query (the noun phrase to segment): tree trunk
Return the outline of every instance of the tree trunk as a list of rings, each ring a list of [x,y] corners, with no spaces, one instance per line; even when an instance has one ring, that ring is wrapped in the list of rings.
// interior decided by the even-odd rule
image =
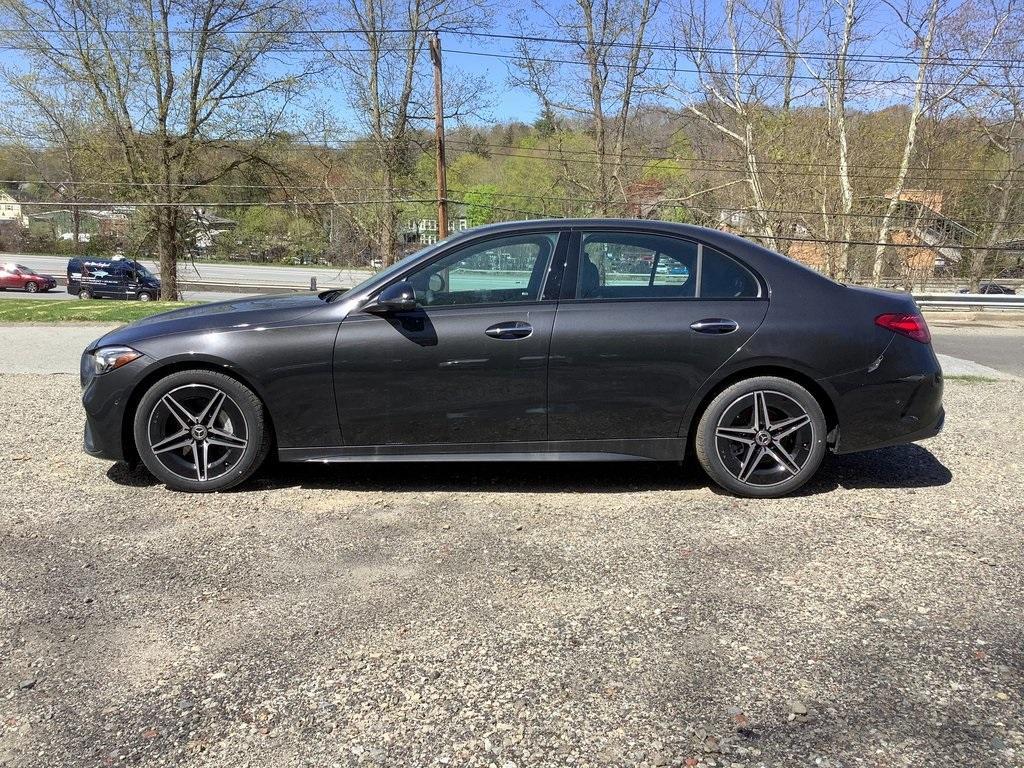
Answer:
[[[390,150],[386,152],[384,163],[384,172],[385,202],[383,206],[380,223],[378,248],[383,267],[387,267],[395,262],[397,253],[396,245],[398,210],[396,199],[394,163],[394,152]]]
[[[158,207],[157,220],[157,236],[161,289],[161,300],[174,301],[178,299],[178,278],[177,274],[178,248],[177,226],[178,210],[171,206]]]
[[[77,254],[80,252],[81,220],[81,213],[80,208],[76,203],[72,208],[73,234],[73,252]],[[75,201],[77,204],[77,197]]]

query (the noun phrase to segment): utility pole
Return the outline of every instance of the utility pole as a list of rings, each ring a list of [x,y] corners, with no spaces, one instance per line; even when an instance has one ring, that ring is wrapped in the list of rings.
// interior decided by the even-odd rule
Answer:
[[[430,50],[434,74],[435,108],[436,165],[438,220],[438,239],[442,239],[448,236],[448,210],[446,172],[443,101],[441,42],[438,34],[435,30],[430,39]]]

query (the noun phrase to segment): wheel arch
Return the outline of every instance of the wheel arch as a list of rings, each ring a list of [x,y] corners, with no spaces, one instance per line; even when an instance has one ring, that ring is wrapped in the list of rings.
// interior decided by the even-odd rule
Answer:
[[[134,421],[138,405],[145,393],[159,380],[177,372],[189,370],[202,370],[221,374],[233,379],[253,392],[263,407],[265,423],[269,427],[272,445],[276,443],[276,431],[272,414],[267,405],[267,401],[259,386],[249,377],[236,369],[211,360],[188,358],[170,361],[165,364],[151,368],[137,383],[129,396],[122,421],[121,440],[123,455],[132,464],[138,460],[138,454],[134,439]]]
[[[688,452],[692,452],[695,431],[693,428],[711,402],[718,394],[739,381],[760,376],[772,376],[789,380],[807,389],[818,402],[825,416],[829,444],[834,444],[838,434],[839,423],[834,395],[810,372],[786,363],[763,361],[749,364],[722,372],[711,381],[707,382],[692,402],[684,417],[681,435],[686,439]]]

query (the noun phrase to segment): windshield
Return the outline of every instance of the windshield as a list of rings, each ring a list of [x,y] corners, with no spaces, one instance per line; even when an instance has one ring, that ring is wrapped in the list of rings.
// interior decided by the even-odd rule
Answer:
[[[37,273],[32,269],[25,266],[18,264],[20,265],[13,265],[8,271],[19,270],[24,274],[31,275],[36,275]]]
[[[152,278],[153,276],[151,272],[144,266],[140,263],[136,263],[137,272],[140,277],[147,278]]]
[[[331,301],[355,295],[368,285],[393,274],[401,270],[411,262],[435,248],[442,243],[447,241],[448,237],[446,239],[422,248],[403,258],[386,268],[374,274],[343,293],[330,298]]]

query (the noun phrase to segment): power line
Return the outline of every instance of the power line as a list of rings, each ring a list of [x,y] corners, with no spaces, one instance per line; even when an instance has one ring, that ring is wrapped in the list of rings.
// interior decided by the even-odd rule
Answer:
[[[769,71],[760,72],[721,70],[711,68],[650,65],[637,65],[605,62],[601,66],[612,69],[663,72],[677,74],[694,74],[700,76],[721,76],[760,79],[821,82],[821,77],[814,75]],[[589,62],[583,60],[543,57],[528,57],[514,53],[480,51],[450,48],[446,51],[452,54],[497,59],[515,62],[530,61],[545,64],[555,64],[571,66],[589,66]],[[107,53],[108,49],[104,47],[59,47],[55,45],[8,44],[0,45],[0,50],[25,52],[66,54],[71,53]],[[371,49],[349,48],[281,46],[262,49],[262,55],[293,53],[351,53],[370,52]],[[910,84],[916,81],[908,76],[885,78],[847,77],[845,82],[890,86],[900,84]],[[944,88],[954,84],[950,82],[935,80],[922,80],[922,85]],[[381,52],[404,53],[420,52],[419,49],[399,48],[377,48]],[[151,49],[139,47],[134,52],[145,53]],[[131,48],[118,47],[118,51],[133,52]]]
[[[580,164],[589,166],[596,165],[616,167],[647,169],[651,162],[664,161],[673,161],[681,164],[676,170],[680,171],[747,174],[747,170],[742,167],[719,167],[703,165],[684,165],[682,161],[670,157],[648,158],[643,162],[628,160],[618,163],[614,158],[602,159],[586,159],[571,157],[538,157],[525,153],[531,150],[509,151],[494,150],[492,154],[499,156],[512,157]],[[837,169],[830,169],[821,164],[822,170],[815,171],[783,170],[763,170],[765,176],[808,178],[836,178],[840,175]],[[946,182],[997,181],[999,177],[975,176],[955,176],[931,175],[927,169],[912,169],[911,173],[925,175],[929,182]],[[870,179],[890,181],[895,174],[880,174],[858,173],[850,175],[857,179]],[[709,159],[701,162],[712,163],[728,163],[739,164],[744,162],[737,160],[717,160]]]
[[[470,139],[449,138],[447,142],[467,147],[471,151],[480,147],[573,155],[596,156],[600,153],[595,149],[570,149],[558,147],[525,147],[474,141]],[[743,165],[745,161],[741,159],[675,155],[652,154],[648,155],[624,152],[622,156],[626,158],[643,160],[649,162],[667,161],[680,162],[719,162]],[[908,169],[910,173],[940,172],[991,173],[1005,173],[1006,169],[985,167],[973,168],[958,166],[921,166]],[[833,168],[837,163],[814,161],[777,160],[757,158],[758,166],[788,166]],[[867,169],[874,170],[885,169],[898,170],[901,166],[893,164],[875,163],[848,163],[849,169]]]
[[[749,239],[826,244],[838,244],[847,243],[852,245],[926,249],[937,250],[941,248],[974,248],[987,251],[1021,253],[1024,248],[1001,245],[965,245],[953,243],[942,243],[934,245],[925,243],[900,243],[890,242],[882,243],[866,240],[843,240],[831,238],[814,238],[777,235],[773,237],[748,233],[736,233]],[[302,202],[301,206],[342,206],[397,204],[436,204],[436,199],[432,197],[392,200],[347,200],[343,201],[327,200]],[[118,206],[147,208],[164,207],[183,207],[188,208],[205,207],[200,204],[183,202],[155,203],[92,202],[88,203],[62,203],[63,207]],[[559,219],[564,217],[536,211],[480,202],[469,203],[463,200],[451,199],[456,204],[482,207],[490,209],[528,215],[533,217]],[[285,206],[292,207],[294,203],[237,201],[215,204],[219,207],[268,207]]]
[[[687,205],[671,200],[657,201],[631,200],[557,196],[538,194],[494,192],[494,198],[505,198],[538,200],[552,202],[601,204],[607,206],[634,208],[640,206],[665,207],[695,211],[705,211],[719,213],[761,213],[768,216],[789,217],[822,217],[822,211],[769,208],[760,210],[747,207],[709,207],[701,205]],[[886,213],[856,212],[829,212],[828,217],[836,219],[881,219]],[[996,219],[981,219],[972,217],[966,221],[972,224],[1001,224],[1011,226],[1024,226],[1024,220]],[[936,217],[933,215],[905,214],[893,214],[888,218],[898,221],[926,221]],[[966,225],[953,218],[937,214],[936,215],[967,229]],[[464,196],[473,191],[466,189],[452,189]],[[917,201],[903,199],[903,203],[917,204]],[[472,206],[475,202],[463,203]]]
[[[821,78],[814,75],[790,74],[783,72],[752,72],[721,70],[706,68],[685,68],[670,66],[647,65],[643,66],[638,65],[635,69],[644,72],[648,71],[735,77],[750,79],[759,79],[792,80],[820,82]],[[590,66],[586,60],[560,59],[545,57],[528,57],[516,54],[462,50],[449,48],[448,53],[516,61],[530,61],[549,64],[558,64],[574,66]],[[915,83],[914,79],[901,76],[892,78],[877,78],[847,77],[845,82],[881,85],[895,85],[901,83]],[[922,85],[944,88],[954,84],[946,81],[922,80]],[[633,68],[631,64],[603,63],[603,67],[628,70]]]
[[[500,151],[492,154],[539,159],[561,159],[566,156],[598,157],[597,149],[575,149],[559,147],[528,147],[477,141],[470,139],[448,138],[446,143],[464,147],[466,152],[475,152],[481,147]],[[710,171],[734,170],[745,173],[745,161],[741,159],[659,154],[644,154],[625,152],[621,156],[641,163],[627,163],[625,167],[639,167],[648,163],[664,162],[713,164],[709,166],[682,167],[678,170]],[[928,175],[930,180],[970,181],[1001,180],[1008,169],[986,167],[974,168],[958,166],[918,166],[907,169],[911,175]],[[377,141],[371,137],[348,139],[337,138],[326,142],[320,142],[292,137],[281,137],[285,142],[298,147],[340,150],[359,145],[373,145]],[[766,158],[758,158],[758,166],[834,169],[837,164],[819,161],[774,160]],[[850,163],[849,169],[888,170],[899,170],[899,165],[879,163]],[[47,143],[50,138],[42,135],[5,133],[0,132],[0,138],[19,140],[28,138]],[[82,146],[116,148],[121,146],[113,142],[100,142],[85,140]],[[929,176],[937,172],[965,174],[950,178]],[[863,178],[889,178],[889,176],[851,174]],[[537,158],[527,153],[543,153],[550,156]],[[821,176],[817,173],[802,172],[799,176]],[[717,164],[738,166],[737,168],[717,167]],[[615,160],[611,159],[605,162],[610,165]],[[986,174],[997,174],[990,178]],[[417,144],[413,138],[410,143]]]
[[[642,43],[596,40],[592,43],[580,38],[547,36],[521,33],[476,31],[442,27],[348,28],[313,28],[301,31],[301,35],[384,35],[417,33],[425,37],[434,33],[464,37],[506,40],[520,42],[571,45],[582,47],[634,49],[697,54],[781,58],[787,59],[793,56],[792,52],[779,49],[733,48],[652,42]],[[947,56],[930,62],[930,66],[959,66],[1024,68],[1024,62],[1016,59],[997,59],[989,57]],[[846,60],[869,63],[919,65],[919,58],[911,55],[850,53]],[[0,28],[0,34],[45,34],[60,35],[71,31],[90,34],[91,30],[71,30],[52,28]],[[259,36],[288,34],[279,30],[247,29],[225,29],[216,31],[216,35],[239,36]],[[149,36],[151,31],[144,29],[102,29],[104,35]],[[168,35],[191,37],[210,34],[210,30],[173,28],[166,30]],[[796,54],[801,58],[828,61],[834,60],[834,55],[825,52],[807,51]]]
[[[365,205],[378,205],[436,203],[436,198],[392,199],[324,200],[296,201],[236,201],[209,203],[190,201],[168,201],[164,202],[142,201],[91,201],[87,202],[67,201],[40,203],[24,203],[23,205],[49,206],[60,210],[66,208],[169,208],[204,208],[289,207],[289,208],[310,206],[314,207],[333,206],[339,207]]]
[[[24,201],[22,205],[60,209],[73,207],[82,209],[111,208],[157,207],[220,208],[245,207],[312,207],[387,204],[387,199],[348,199],[334,200],[238,201],[219,202],[215,201],[140,202],[126,201]],[[578,197],[562,197],[521,193],[498,192],[493,195],[498,200],[513,199],[580,204],[601,204],[615,208],[632,208],[642,205],[658,208],[669,208],[708,213],[758,213],[755,208],[690,206],[671,200],[650,202]],[[543,216],[562,216],[546,211],[536,211],[478,200],[467,200],[465,195],[473,193],[468,189],[451,189],[458,197],[448,196],[447,201],[467,207],[480,207]],[[398,189],[404,195],[394,200],[394,204],[436,203],[436,198],[428,196],[429,190]],[[822,212],[787,209],[765,209],[759,213],[784,218],[811,216],[820,217]],[[1024,226],[1024,220],[970,218],[969,224],[1000,224],[1013,227]],[[830,218],[881,219],[884,213],[854,212],[847,214],[831,211]],[[890,220],[913,222],[930,220],[935,217],[926,215],[893,214]],[[383,187],[343,187],[344,192],[379,190]],[[294,185],[289,189],[321,189]]]

